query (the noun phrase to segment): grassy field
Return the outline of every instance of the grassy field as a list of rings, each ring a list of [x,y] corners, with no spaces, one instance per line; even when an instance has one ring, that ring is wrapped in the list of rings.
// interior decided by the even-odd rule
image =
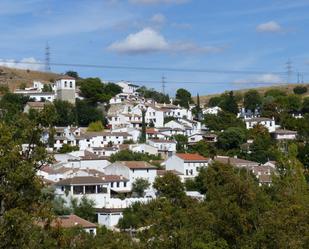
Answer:
[[[276,85],[264,87],[258,87],[253,89],[257,90],[260,94],[264,95],[265,92],[271,89],[278,89],[283,91],[287,93],[288,94],[292,94],[293,92],[293,88],[296,86],[301,86],[299,85],[307,86],[308,90],[308,92],[302,95],[304,97],[305,97],[309,96],[309,88],[309,84],[284,84],[280,85],[276,84]],[[216,96],[220,96],[220,94],[214,94],[210,95],[200,96],[200,103],[203,104],[207,104],[210,98]],[[235,90],[234,93],[237,94],[243,94],[250,89],[243,89],[241,90]],[[196,101],[196,98],[194,98],[194,101]]]
[[[26,70],[11,68],[4,67],[0,66],[0,84],[8,86],[11,91],[13,91],[20,86],[20,85],[25,83],[27,86],[31,86],[34,79],[35,80],[40,80],[44,82],[52,82],[61,75],[55,73],[49,72],[34,71],[30,70]]]

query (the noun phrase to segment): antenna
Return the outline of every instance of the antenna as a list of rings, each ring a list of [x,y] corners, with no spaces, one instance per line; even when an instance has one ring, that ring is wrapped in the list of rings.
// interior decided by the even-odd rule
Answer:
[[[166,86],[165,83],[166,85],[166,80],[165,82],[166,78],[163,73],[161,80],[162,80],[162,93],[165,94],[165,90]]]
[[[287,64],[286,62],[286,66],[287,72],[286,70],[287,76],[287,83],[290,83],[291,81],[292,74],[293,72],[292,67],[292,63],[291,59],[288,59]]]
[[[51,70],[50,63],[50,48],[48,42],[46,43],[45,52],[45,71],[47,71],[47,72]]]

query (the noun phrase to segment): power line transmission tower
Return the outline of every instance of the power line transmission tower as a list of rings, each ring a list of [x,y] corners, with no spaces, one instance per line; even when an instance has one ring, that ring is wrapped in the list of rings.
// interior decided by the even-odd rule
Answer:
[[[287,64],[286,62],[286,66],[287,72],[286,70],[287,76],[287,83],[291,83],[291,80],[293,72],[292,67],[292,63],[291,59],[288,59]]]
[[[165,82],[166,78],[163,74],[161,81],[162,79],[161,83],[162,81],[162,93],[165,94],[165,90],[166,86],[165,83],[166,85],[166,80]]]
[[[48,42],[46,43],[45,52],[45,71],[49,71],[51,70],[50,63],[50,48]]]

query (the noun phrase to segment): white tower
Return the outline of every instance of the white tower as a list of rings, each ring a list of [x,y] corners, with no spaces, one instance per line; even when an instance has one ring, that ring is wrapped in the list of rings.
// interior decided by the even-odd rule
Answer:
[[[64,101],[67,101],[73,104],[75,104],[75,95],[76,83],[75,78],[68,76],[64,76],[56,80],[57,94],[57,99]]]

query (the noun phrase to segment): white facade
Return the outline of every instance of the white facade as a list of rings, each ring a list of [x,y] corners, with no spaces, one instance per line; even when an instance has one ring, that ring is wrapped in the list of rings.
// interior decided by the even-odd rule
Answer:
[[[216,106],[214,107],[210,107],[203,110],[203,113],[204,115],[207,114],[217,115],[222,109],[220,107]]]
[[[128,94],[134,94],[139,87],[139,86],[132,84],[131,83],[122,81],[122,82],[115,83],[122,88],[122,92]]]
[[[255,118],[251,119],[247,119],[245,120],[246,128],[249,129],[250,129],[257,125],[262,125],[267,128],[270,133],[273,132],[275,132],[276,128],[275,121],[274,119],[264,118]]]
[[[189,178],[193,178],[197,176],[200,168],[209,166],[208,165],[208,159],[196,154],[182,154],[178,153],[167,159],[165,163],[166,167],[166,170],[175,170],[181,173],[182,175],[182,179],[184,180]]]

